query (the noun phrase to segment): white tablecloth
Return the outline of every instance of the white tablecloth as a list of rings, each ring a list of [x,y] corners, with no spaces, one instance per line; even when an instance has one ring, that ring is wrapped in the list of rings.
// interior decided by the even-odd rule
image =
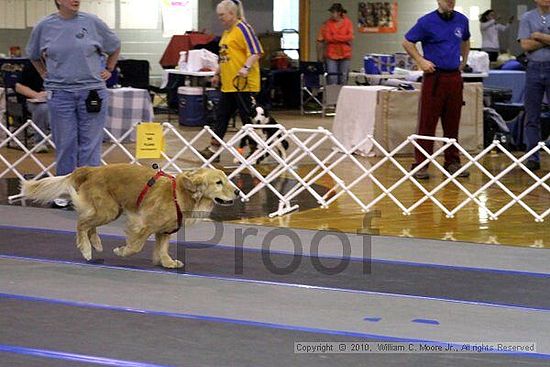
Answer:
[[[401,91],[394,88],[383,86],[344,86],[340,92],[332,131],[337,139],[341,142],[346,149],[351,149],[356,146],[369,135],[373,136],[376,141],[387,151],[391,151],[404,141],[410,135],[416,133],[420,90],[408,91]],[[459,141],[462,147],[471,152],[478,151],[483,145],[483,89],[481,83],[464,83],[464,99],[465,103],[461,115],[459,134]],[[373,144],[368,141],[357,148],[356,153],[365,156],[373,156],[380,152],[373,150]],[[413,150],[412,145],[407,145],[399,154],[412,154]],[[441,126],[439,122],[435,136],[442,136]]]
[[[150,122],[154,120],[153,108],[148,91],[144,89],[128,88],[119,88],[117,89],[108,89],[109,93],[109,99],[108,114],[106,124],[106,128],[112,133],[114,137],[119,138],[137,122]],[[135,140],[135,134],[132,134],[131,139]]]
[[[360,72],[350,72],[348,75],[349,78],[366,78],[371,85],[380,84],[384,84],[384,81],[392,79],[399,80],[405,80],[411,82],[415,82],[420,80],[423,75],[423,71],[409,71],[406,73],[384,74],[368,74]],[[489,77],[489,73],[462,73],[462,78],[466,80],[470,79],[483,79]]]
[[[376,115],[377,97],[378,91],[383,90],[389,90],[394,88],[383,86],[344,86],[340,92],[337,104],[335,116],[332,129],[334,135],[343,145],[347,149],[351,149],[361,142],[368,134],[373,135],[374,131]],[[373,144],[369,141],[360,146],[356,151],[357,154],[364,155],[368,155],[371,151]]]

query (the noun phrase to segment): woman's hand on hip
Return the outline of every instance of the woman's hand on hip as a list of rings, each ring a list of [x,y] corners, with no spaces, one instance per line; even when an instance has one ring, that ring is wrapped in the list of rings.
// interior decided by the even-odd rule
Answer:
[[[106,81],[107,80],[111,77],[112,73],[109,70],[105,69],[100,72],[100,77],[104,80]]]

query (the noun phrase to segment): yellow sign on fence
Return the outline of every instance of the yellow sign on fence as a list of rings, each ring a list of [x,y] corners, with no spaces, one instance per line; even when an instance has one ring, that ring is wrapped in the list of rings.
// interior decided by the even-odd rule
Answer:
[[[161,154],[164,150],[164,139],[162,125],[163,124],[151,122],[152,123],[141,123],[137,125],[136,135],[136,159],[156,159],[161,158]]]

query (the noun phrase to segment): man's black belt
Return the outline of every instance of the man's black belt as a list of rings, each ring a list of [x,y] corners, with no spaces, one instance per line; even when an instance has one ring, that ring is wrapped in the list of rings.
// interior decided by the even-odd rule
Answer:
[[[454,73],[459,72],[459,69],[448,69],[436,68],[436,72],[443,73]]]

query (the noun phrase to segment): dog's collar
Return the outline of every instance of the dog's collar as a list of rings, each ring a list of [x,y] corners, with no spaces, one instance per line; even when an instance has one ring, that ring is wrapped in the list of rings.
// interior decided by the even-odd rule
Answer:
[[[139,208],[145,196],[149,190],[156,182],[160,177],[166,177],[171,180],[172,188],[172,192],[177,215],[177,228],[170,232],[166,232],[166,234],[171,234],[177,232],[181,228],[183,216],[179,205],[177,201],[176,190],[176,182],[175,177],[165,173],[160,169],[152,178],[148,180],[148,181],[139,195],[136,204],[137,208]]]

